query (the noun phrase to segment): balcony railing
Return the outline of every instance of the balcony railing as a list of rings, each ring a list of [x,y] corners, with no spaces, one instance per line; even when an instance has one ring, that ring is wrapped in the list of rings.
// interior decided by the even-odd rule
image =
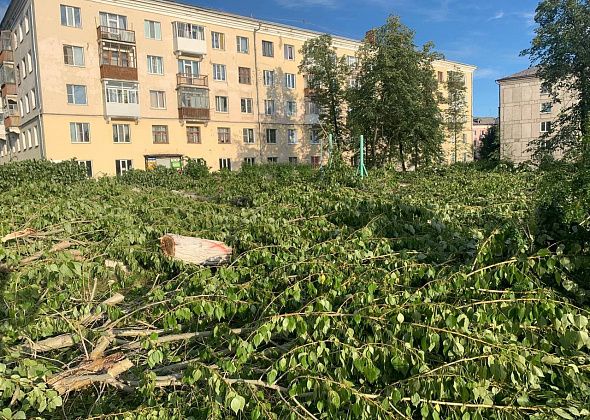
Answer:
[[[137,81],[138,79],[138,71],[136,67],[125,67],[114,65],[106,64],[102,64],[100,67],[101,79],[107,79],[120,80]]]
[[[100,70],[102,79],[110,79],[121,80],[138,81],[138,72],[135,59],[134,46],[131,51],[116,51],[106,50],[102,52]]]
[[[6,83],[2,85],[1,92],[2,97],[4,98],[8,96],[14,96],[17,94],[16,89],[16,84],[12,83]]]
[[[4,113],[4,124],[6,129],[8,129],[12,127],[17,127],[17,129],[20,125],[21,118],[17,110],[15,109],[7,109]]]
[[[115,27],[102,26],[98,26],[97,30],[98,34],[98,38],[101,40],[107,40],[114,41],[118,42],[131,43],[135,44],[136,40],[135,36],[135,32],[130,30],[122,29]]]
[[[205,108],[195,108],[181,107],[177,110],[179,110],[179,119],[184,120],[189,120],[206,121],[210,120],[210,110]]]
[[[208,87],[208,77],[204,75],[195,75],[188,73],[177,73],[177,84],[182,85],[202,87]]]
[[[13,55],[13,51],[9,50],[1,50],[0,53],[0,63],[6,62],[10,62],[13,63],[14,61]]]

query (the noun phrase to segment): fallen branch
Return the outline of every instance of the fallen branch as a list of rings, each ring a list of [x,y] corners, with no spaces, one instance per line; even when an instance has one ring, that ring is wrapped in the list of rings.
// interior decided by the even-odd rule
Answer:
[[[37,233],[38,232],[34,229],[30,228],[26,228],[26,229],[19,231],[14,232],[6,235],[1,239],[2,243],[8,242],[8,241],[21,238],[24,238]]]
[[[27,349],[32,353],[39,353],[46,352],[54,350],[61,349],[73,346],[75,343],[74,334],[64,334],[61,335],[44,339],[37,342],[33,342],[29,344],[24,346]]]
[[[189,340],[195,338],[205,338],[213,335],[213,331],[205,331],[201,332],[187,333],[168,335],[159,337],[153,342],[157,344],[161,344]],[[124,344],[121,348],[127,350],[137,349],[141,347],[141,342],[139,341]],[[137,334],[136,337],[143,337],[149,335],[155,331],[144,331],[137,330]],[[250,329],[232,329],[231,332],[237,335],[251,331]],[[124,335],[114,334],[120,337],[122,336],[131,337],[134,330],[126,330],[119,333]]]
[[[72,243],[68,241],[62,241],[51,248],[47,253],[51,254],[63,251],[71,247]],[[32,255],[21,260],[19,265],[26,265],[38,260],[42,258],[44,254],[44,251],[38,251]]]

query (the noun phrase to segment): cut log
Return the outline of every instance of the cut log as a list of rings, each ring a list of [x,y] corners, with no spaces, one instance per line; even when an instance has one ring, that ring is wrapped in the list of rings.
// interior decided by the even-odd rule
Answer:
[[[37,353],[50,351],[65,348],[72,347],[75,343],[74,334],[64,334],[58,336],[52,337],[25,345],[24,347],[31,352]]]
[[[30,228],[26,228],[26,229],[8,234],[4,236],[1,240],[4,243],[10,240],[27,237],[31,235],[35,234],[38,232],[34,229]]]
[[[129,274],[130,271],[128,267],[124,264],[122,262],[110,260],[105,260],[105,267],[114,269],[118,268],[125,274]]]
[[[177,260],[192,264],[207,266],[217,266],[229,263],[232,253],[232,249],[222,242],[205,239],[184,236],[172,234],[168,234],[160,238],[161,248],[164,254]]]

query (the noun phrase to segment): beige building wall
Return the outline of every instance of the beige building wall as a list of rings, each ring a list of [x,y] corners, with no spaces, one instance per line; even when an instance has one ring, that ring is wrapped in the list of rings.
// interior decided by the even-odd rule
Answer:
[[[35,91],[37,106],[21,113],[20,125],[11,128],[26,151],[16,152],[10,159],[44,158],[58,161],[72,158],[91,162],[93,175],[114,175],[117,160],[130,160],[135,169],[146,169],[146,157],[184,156],[204,159],[213,170],[220,169],[220,159],[230,160],[232,169],[240,168],[246,157],[262,164],[275,157],[277,162],[288,162],[296,158],[298,163],[310,163],[322,157],[321,146],[310,140],[318,116],[306,114],[304,77],[298,72],[299,52],[305,41],[320,34],[314,32],[161,0],[13,0],[4,19],[2,29],[17,33],[28,13],[30,29],[22,41],[17,38],[13,45],[15,65],[30,52],[33,58],[31,70],[17,87],[16,102]],[[139,110],[138,118],[111,117],[106,109],[104,80],[101,76],[101,45],[97,31],[101,11],[126,16],[128,29],[135,32]],[[179,57],[200,61],[200,74],[207,76],[210,114],[207,120],[180,119],[177,76]],[[201,55],[175,54],[174,22],[186,22],[204,27],[205,49]],[[438,73],[459,69],[466,73],[469,104],[466,133],[471,133],[472,76],[474,67],[439,60],[434,66]],[[60,4],[79,8],[81,13],[81,27],[70,27],[61,25]],[[67,84],[86,86],[87,103],[82,105],[69,104],[66,89]],[[85,64],[77,66],[64,64],[64,45],[83,48]],[[70,123],[89,124],[90,142],[73,144],[70,134]],[[335,47],[340,55],[354,56],[360,42],[334,36]],[[113,124],[128,124],[130,131],[130,143],[114,143],[113,138]],[[145,20],[158,21],[161,26],[161,40],[147,39],[144,29]],[[168,126],[168,144],[153,144],[152,128],[159,125]],[[148,55],[163,58],[163,75],[148,74]],[[165,91],[166,105],[164,109],[153,109],[150,103],[151,90]],[[187,143],[187,127],[200,127],[200,144]],[[227,79],[219,82],[213,78],[213,64],[225,65]],[[238,67],[250,68],[251,84],[238,83]],[[218,133],[219,128],[230,128],[231,144],[219,144]],[[228,97],[228,112],[217,112],[215,105],[217,96]],[[249,39],[249,52],[245,54],[237,51],[237,36]],[[223,33],[224,48],[213,49],[212,32]],[[262,52],[262,41],[271,41],[274,47],[274,57],[265,57]],[[275,85],[264,86],[263,74],[265,70],[275,71]],[[241,98],[252,98],[252,113],[241,113]],[[265,116],[265,100],[275,100],[276,115]],[[243,141],[243,129],[254,129],[254,144],[248,144]],[[277,144],[267,144],[266,129],[277,129]],[[285,111],[287,101],[296,102],[296,114],[288,117]],[[295,74],[295,88],[286,88],[285,74]],[[295,56],[292,61],[284,56],[285,44],[293,46]],[[296,130],[296,144],[288,144],[287,130]],[[452,145],[445,144],[446,159],[450,162]],[[466,159],[472,159],[471,149],[465,146]],[[33,146],[29,148],[28,132]],[[0,156],[0,163],[9,159]]]
[[[532,69],[507,78],[499,80],[500,100],[500,128],[501,158],[517,163],[521,163],[530,160],[532,156],[529,143],[541,137],[548,124],[554,123],[564,106],[569,106],[570,100],[566,98],[560,103],[554,103],[549,94],[542,92],[542,83]]]

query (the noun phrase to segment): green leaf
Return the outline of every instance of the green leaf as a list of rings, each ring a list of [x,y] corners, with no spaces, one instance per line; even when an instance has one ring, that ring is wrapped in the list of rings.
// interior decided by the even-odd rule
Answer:
[[[233,411],[237,414],[244,409],[245,405],[245,398],[240,395],[235,395],[231,401],[230,406]]]
[[[572,416],[567,412],[561,408],[557,408],[553,411],[560,417],[569,420],[575,420],[573,416]]]

